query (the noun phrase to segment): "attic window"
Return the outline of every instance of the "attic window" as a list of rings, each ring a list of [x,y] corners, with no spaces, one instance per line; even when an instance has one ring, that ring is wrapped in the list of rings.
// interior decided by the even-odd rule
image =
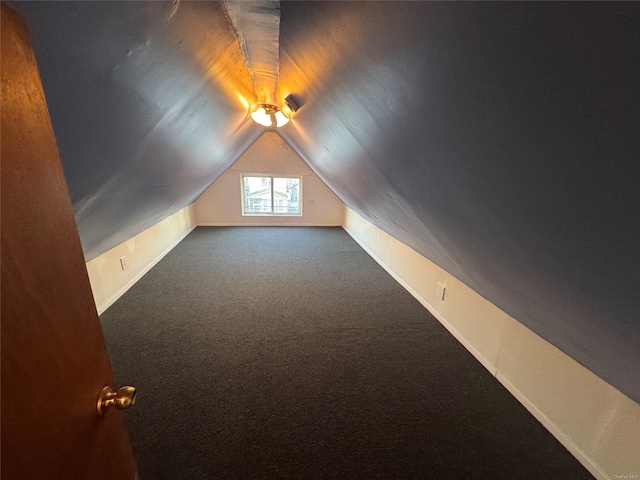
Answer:
[[[243,185],[242,192],[242,201],[243,215],[301,216],[301,177],[242,175],[242,181]]]

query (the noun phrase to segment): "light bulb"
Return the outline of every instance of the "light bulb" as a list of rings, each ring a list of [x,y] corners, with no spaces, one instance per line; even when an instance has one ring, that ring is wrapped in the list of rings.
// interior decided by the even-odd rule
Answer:
[[[267,112],[265,108],[261,106],[251,114],[252,119],[257,123],[266,127],[272,126],[272,121],[270,116]]]
[[[276,127],[280,127],[286,125],[289,121],[289,119],[282,111],[278,110],[275,113]]]

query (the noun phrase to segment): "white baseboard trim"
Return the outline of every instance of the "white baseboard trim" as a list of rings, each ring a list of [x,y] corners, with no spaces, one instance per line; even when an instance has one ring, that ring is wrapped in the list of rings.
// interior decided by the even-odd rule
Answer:
[[[198,225],[193,225],[169,245],[139,272],[116,293],[100,305],[97,305],[98,315],[100,315],[105,311],[123,295],[152,268],[196,228]]]

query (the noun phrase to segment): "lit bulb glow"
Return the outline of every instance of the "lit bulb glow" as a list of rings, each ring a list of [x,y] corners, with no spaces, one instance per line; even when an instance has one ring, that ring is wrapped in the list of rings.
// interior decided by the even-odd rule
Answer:
[[[252,119],[257,123],[266,127],[272,126],[271,116],[267,112],[265,108],[261,106],[251,114]]]
[[[280,127],[285,125],[289,122],[289,118],[281,111],[279,110],[275,112],[276,126],[276,127]]]
[[[287,124],[289,121],[289,117],[282,112],[277,106],[268,104],[260,104],[251,114],[252,119],[257,123],[263,126],[268,127],[272,126],[275,122],[277,128]]]

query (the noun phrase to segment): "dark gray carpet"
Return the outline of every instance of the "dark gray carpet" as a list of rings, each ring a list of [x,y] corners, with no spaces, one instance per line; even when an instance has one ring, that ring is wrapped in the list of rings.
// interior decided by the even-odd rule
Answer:
[[[288,478],[365,479],[378,478],[578,479],[593,478],[417,301],[383,270],[340,228],[216,228],[198,227],[100,318],[118,381],[139,387],[139,402],[126,413],[141,479]]]

